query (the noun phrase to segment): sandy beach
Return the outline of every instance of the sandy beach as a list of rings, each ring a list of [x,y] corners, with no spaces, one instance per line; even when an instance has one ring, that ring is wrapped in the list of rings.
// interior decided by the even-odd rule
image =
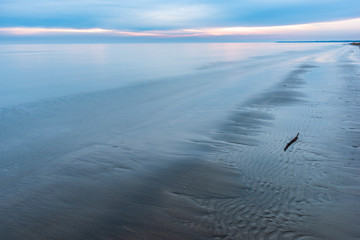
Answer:
[[[197,66],[195,71],[184,75],[162,77],[158,80],[105,90],[74,94],[0,109],[1,145],[0,239],[174,239],[209,239],[220,240],[241,239],[354,240],[360,237],[360,47],[347,44],[294,44],[283,44],[285,51],[277,44],[278,50],[264,54],[253,55],[246,58],[216,61]],[[284,147],[298,134],[298,139],[284,151]]]

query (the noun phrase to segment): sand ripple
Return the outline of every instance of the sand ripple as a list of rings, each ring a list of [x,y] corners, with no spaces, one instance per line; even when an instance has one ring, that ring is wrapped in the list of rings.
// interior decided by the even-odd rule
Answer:
[[[349,161],[349,166],[359,155],[359,131],[359,124],[354,119],[359,120],[359,73],[353,62],[345,64],[339,68],[332,65],[334,69],[347,71],[350,76],[340,79],[346,82],[347,86],[340,90],[333,80],[329,80],[322,72],[328,67],[314,62],[305,62],[289,73],[287,77],[275,87],[237,108],[212,136],[212,140],[204,141],[203,144],[218,146],[213,149],[215,153],[207,159],[236,170],[242,175],[237,181],[245,187],[241,196],[205,197],[196,195],[189,197],[197,206],[206,210],[207,214],[195,215],[193,219],[182,219],[173,215],[184,225],[198,232],[211,236],[216,239],[356,239],[360,233],[342,225],[354,224],[355,228],[359,226],[359,216],[355,219],[347,215],[349,210],[340,206],[339,213],[345,222],[336,221],[339,226],[329,232],[326,224],[333,224],[331,220],[322,219],[318,222],[318,216],[327,213],[315,210],[320,207],[326,208],[341,204],[339,200],[339,184],[329,179],[329,173],[334,173],[339,160]],[[336,148],[331,147],[327,132],[346,118],[346,124],[353,127],[334,130],[335,142],[352,141],[353,148],[349,147],[340,155]],[[349,116],[335,116],[331,109],[335,105],[326,101],[337,96],[344,102]],[[295,136],[300,131],[299,140],[289,148],[288,153],[282,150],[286,143]],[[347,54],[339,55],[339,61],[350,61]],[[350,210],[356,203],[352,201]],[[339,107],[344,103],[337,102]]]

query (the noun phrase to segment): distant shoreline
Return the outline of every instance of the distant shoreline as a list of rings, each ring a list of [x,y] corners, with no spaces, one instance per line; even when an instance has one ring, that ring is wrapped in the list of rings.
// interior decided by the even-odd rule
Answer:
[[[360,40],[329,40],[327,41],[276,41],[276,43],[360,43]]]

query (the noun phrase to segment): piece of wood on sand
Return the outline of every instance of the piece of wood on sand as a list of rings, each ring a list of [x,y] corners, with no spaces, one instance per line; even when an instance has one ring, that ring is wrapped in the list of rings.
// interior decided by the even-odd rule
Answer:
[[[286,151],[290,145],[297,141],[299,134],[298,132],[295,138],[294,138],[288,143],[287,144],[284,149],[284,151]]]

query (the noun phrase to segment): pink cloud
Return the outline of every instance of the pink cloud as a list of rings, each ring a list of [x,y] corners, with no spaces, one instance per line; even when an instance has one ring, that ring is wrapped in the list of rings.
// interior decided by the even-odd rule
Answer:
[[[36,28],[18,27],[0,28],[0,34],[16,36],[33,36],[39,35],[43,36],[50,35],[73,35],[75,36],[79,34],[84,35],[110,36],[133,37],[150,37],[173,38],[200,37],[225,36],[278,36],[294,36],[311,35],[318,36],[337,33],[357,33],[360,39],[360,18],[346,20],[325,22],[291,25],[257,27],[227,27],[209,28],[187,29],[181,29],[157,31],[125,31],[110,29],[95,28],[89,29],[57,28]]]

